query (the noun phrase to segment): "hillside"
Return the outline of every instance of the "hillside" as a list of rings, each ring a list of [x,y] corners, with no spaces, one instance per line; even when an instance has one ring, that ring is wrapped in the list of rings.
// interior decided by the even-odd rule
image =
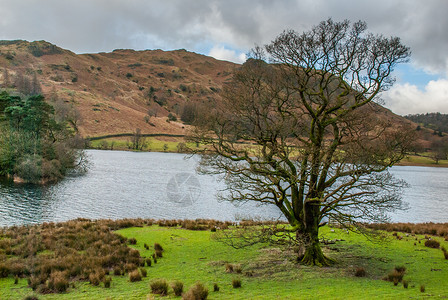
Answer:
[[[132,132],[139,127],[143,133],[158,133],[183,134],[188,127],[180,122],[167,122],[167,118],[170,113],[178,119],[186,103],[212,103],[220,98],[218,93],[224,82],[229,79],[235,64],[182,50],[171,51],[153,50],[142,51],[126,50],[115,50],[111,53],[85,54],[77,54],[43,41],[30,42],[18,40],[19,41],[0,41],[0,82],[3,87],[12,87],[19,77],[37,78],[47,99],[62,99],[67,103],[76,107],[79,112],[77,128],[83,137]]]
[[[442,132],[448,133],[448,114],[442,114],[438,112],[437,113],[415,114],[406,115],[405,118],[406,118],[424,127],[432,129],[439,135],[442,135]]]
[[[80,134],[85,137],[92,137],[133,132],[140,127],[142,134],[170,134],[181,135],[186,133],[189,127],[180,120],[183,112],[198,104],[211,107],[215,102],[220,100],[219,92],[225,82],[231,79],[232,71],[239,65],[183,50],[168,51],[156,50],[139,51],[119,49],[109,53],[85,54],[77,54],[44,41],[30,42],[18,40],[14,41],[0,41],[0,85],[5,89],[24,84],[22,78],[28,78],[28,85],[33,85],[35,80],[39,83],[43,93],[49,101],[62,100],[70,106],[76,108],[75,121]],[[376,115],[379,119],[388,121],[394,129],[407,124],[416,129],[417,124],[393,113],[389,110],[378,105],[374,104],[367,113]],[[417,132],[420,146],[428,150],[431,144],[428,139],[436,138],[425,129]]]

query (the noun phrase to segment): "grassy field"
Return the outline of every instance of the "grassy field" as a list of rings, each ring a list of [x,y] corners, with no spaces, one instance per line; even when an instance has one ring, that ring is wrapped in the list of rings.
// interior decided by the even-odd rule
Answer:
[[[234,249],[213,239],[211,231],[194,231],[177,228],[161,227],[154,225],[121,229],[117,233],[128,238],[135,238],[138,243],[129,246],[138,250],[143,258],[153,255],[154,249],[145,249],[144,245],[160,244],[164,247],[163,257],[150,267],[145,267],[149,275],[138,282],[130,282],[128,275],[112,276],[111,288],[105,288],[102,283],[98,286],[93,286],[87,282],[77,282],[66,293],[38,295],[38,299],[150,299],[159,297],[151,294],[150,282],[156,279],[162,278],[168,281],[179,280],[183,282],[186,290],[198,280],[209,289],[209,299],[410,299],[442,299],[448,297],[448,262],[440,249],[433,249],[424,246],[425,236],[419,235],[415,236],[398,233],[398,238],[390,233],[384,242],[372,242],[360,235],[326,227],[322,228],[322,237],[326,240],[340,240],[323,248],[327,254],[339,262],[330,268],[307,267],[297,264],[293,252],[288,250],[260,245],[244,249]],[[30,295],[36,295],[27,285],[26,278],[19,279],[18,284],[14,284],[14,279],[11,275],[7,278],[0,279],[0,299],[22,299]],[[403,278],[410,283],[406,290],[400,282],[396,287],[392,282],[381,280],[397,266],[403,266],[407,269]],[[241,265],[241,274],[226,272],[226,263]],[[365,268],[366,277],[356,277],[354,271],[359,268]],[[242,288],[232,288],[232,281],[235,277],[242,281]],[[178,299],[170,287],[169,294],[161,299]],[[432,237],[447,248],[448,244],[442,237]],[[215,283],[221,288],[217,293],[212,290]],[[425,292],[420,291],[421,285],[425,285]]]
[[[402,160],[399,164],[402,165],[412,165],[421,166],[440,167],[448,167],[448,160],[441,160],[436,164],[435,160],[431,158],[431,153],[427,152],[419,155],[409,155]]]
[[[183,143],[195,150],[196,146],[194,143],[186,143],[183,138],[167,137],[146,137],[145,140],[145,145],[141,151],[164,152],[182,152],[180,146]],[[90,148],[108,150],[130,150],[129,146],[130,142],[129,138],[106,138],[108,139],[95,140],[90,142]]]

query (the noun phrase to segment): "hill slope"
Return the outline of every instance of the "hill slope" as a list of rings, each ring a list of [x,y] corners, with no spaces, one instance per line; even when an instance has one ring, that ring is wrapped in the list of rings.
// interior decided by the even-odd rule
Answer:
[[[156,50],[137,51],[119,49],[109,53],[85,54],[77,54],[44,41],[29,42],[17,40],[15,41],[0,41],[0,83],[2,87],[11,87],[25,84],[19,78],[28,78],[29,83],[34,80],[40,83],[44,95],[50,100],[61,99],[78,110],[77,125],[80,134],[85,137],[90,137],[134,132],[139,127],[143,134],[185,134],[189,126],[179,121],[181,114],[186,106],[201,103],[211,106],[220,99],[219,92],[225,82],[231,79],[231,74],[238,65],[183,50],[168,51]],[[370,112],[381,119],[390,122],[391,126],[397,128],[403,125],[410,125],[416,129],[417,125],[381,106],[373,104]],[[429,147],[426,137],[421,139],[425,149]],[[168,116],[179,119],[168,123]]]
[[[17,77],[37,78],[47,99],[62,99],[67,103],[72,104],[80,111],[79,131],[83,137],[132,132],[138,127],[145,133],[159,133],[182,134],[189,127],[179,122],[167,122],[167,117],[170,113],[179,118],[185,103],[212,102],[220,99],[218,93],[224,82],[229,79],[236,64],[182,50],[166,52],[159,50],[148,51],[115,50],[111,53],[85,54],[77,54],[43,41],[31,42],[19,41],[0,41],[0,83],[5,87],[17,85]]]

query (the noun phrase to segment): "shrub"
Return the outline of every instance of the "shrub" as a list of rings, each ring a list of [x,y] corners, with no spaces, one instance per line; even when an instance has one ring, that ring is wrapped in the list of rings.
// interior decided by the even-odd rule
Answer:
[[[125,267],[125,271],[128,272],[130,272],[135,270],[137,269],[137,265],[133,263],[126,263],[124,269]]]
[[[148,267],[151,267],[152,261],[150,257],[149,257],[147,258],[146,259],[146,263]]]
[[[94,285],[92,286],[97,286],[99,285],[101,280],[100,277],[99,273],[95,272],[89,275],[89,280],[90,284]]]
[[[443,251],[445,259],[448,259],[448,252],[445,247],[442,247],[441,250]]]
[[[139,266],[142,267],[146,266],[145,265],[145,259],[141,258],[140,258],[139,262]]]
[[[50,278],[48,281],[48,289],[54,291],[58,293],[62,293],[66,291],[69,287],[69,283],[64,273],[59,271],[60,272],[55,272],[51,273]]]
[[[142,277],[139,271],[137,270],[135,270],[129,273],[129,278],[130,282],[134,282],[141,281],[142,279]]]
[[[151,289],[151,293],[155,294],[166,295],[167,295],[168,291],[168,284],[166,280],[164,279],[158,279],[151,281],[150,285]]]
[[[143,277],[147,277],[147,270],[144,268],[140,268],[140,272],[142,276]]]
[[[426,247],[438,249],[440,247],[440,243],[438,241],[431,239],[427,240],[426,240],[424,244]]]
[[[8,277],[10,271],[8,267],[4,264],[0,264],[0,278],[4,278]]]
[[[35,295],[30,295],[28,296],[27,296],[23,299],[26,300],[38,300],[39,298]]]
[[[233,267],[234,272],[238,274],[241,274],[242,273],[242,269],[240,264],[234,264]]]
[[[32,276],[28,278],[28,286],[33,290],[37,290],[38,287],[45,282],[46,278],[47,277],[39,276],[32,275]]]
[[[208,290],[204,285],[199,282],[197,282],[194,286],[189,289],[187,293],[183,295],[183,299],[188,300],[203,300],[207,299],[208,295]]]
[[[116,266],[113,271],[113,274],[117,276],[122,275],[122,271],[120,267]]]
[[[240,288],[241,286],[241,280],[237,278],[233,278],[235,279],[232,279],[232,284],[233,288]]]
[[[137,241],[135,238],[130,238],[128,241],[130,245],[136,245]]]
[[[398,285],[399,282],[401,282],[404,276],[406,269],[404,266],[396,266],[393,271],[389,273],[385,279],[386,280],[394,283],[394,285]]]
[[[227,263],[225,265],[226,272],[231,273],[233,273],[233,264]]]
[[[171,113],[169,113],[168,116],[168,120],[171,121],[177,121],[177,117]]]
[[[172,282],[171,286],[174,292],[175,296],[181,296],[183,292],[183,286],[184,286],[182,282],[177,280],[173,282]]]
[[[154,246],[154,250],[155,250],[158,251],[156,250],[163,251],[164,250],[162,246],[158,243],[155,243]]]
[[[110,278],[112,277],[107,276],[106,278],[105,276],[104,283],[104,287],[106,288],[110,288],[112,279]]]
[[[214,283],[213,290],[214,292],[218,292],[220,289],[217,283]]]
[[[155,249],[155,253],[156,257],[160,258],[163,257],[162,251],[157,249],[156,251]]]
[[[357,267],[359,268],[356,268],[354,276],[355,275],[357,277],[364,277],[366,276],[366,272],[365,268],[361,267]]]

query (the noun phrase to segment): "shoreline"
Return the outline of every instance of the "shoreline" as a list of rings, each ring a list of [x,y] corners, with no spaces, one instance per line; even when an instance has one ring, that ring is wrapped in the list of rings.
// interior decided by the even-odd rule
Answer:
[[[209,218],[187,219],[165,219],[143,218],[117,218],[119,219],[101,218],[97,219],[83,218],[78,217],[73,219],[57,221],[45,221],[38,223],[18,224],[6,225],[0,226],[0,230],[2,229],[14,227],[20,227],[39,226],[51,224],[63,224],[75,222],[84,222],[82,221],[94,222],[127,223],[131,223],[135,225],[134,227],[139,227],[150,224],[151,225],[158,225],[161,227],[178,227],[183,228],[183,224],[215,225],[217,224],[231,226],[248,226],[271,225],[275,224],[280,225],[289,225],[287,221],[273,220],[260,220],[246,219],[237,221],[221,220]],[[377,230],[410,232],[414,230],[407,228],[425,227],[445,227],[448,228],[448,222],[421,222],[417,223],[405,222],[391,222],[389,223],[363,223],[368,228],[372,228]],[[426,233],[434,232],[434,228],[432,228]],[[440,236],[445,236],[445,232],[444,230]],[[326,226],[335,227],[339,226],[332,226],[327,224]],[[203,228],[194,230],[205,230]]]
[[[142,152],[142,153],[146,152],[167,153],[168,153],[191,154],[186,152],[180,151],[170,148],[165,151],[154,150],[148,149],[150,150],[137,150],[125,148],[104,149],[100,148],[92,147],[90,148],[86,148],[83,150],[94,150],[113,151],[117,151],[138,152]],[[395,166],[407,166],[426,167],[447,168],[448,168],[448,163],[441,163],[437,164],[433,163],[421,163],[417,162],[401,161],[401,162],[394,165]]]

